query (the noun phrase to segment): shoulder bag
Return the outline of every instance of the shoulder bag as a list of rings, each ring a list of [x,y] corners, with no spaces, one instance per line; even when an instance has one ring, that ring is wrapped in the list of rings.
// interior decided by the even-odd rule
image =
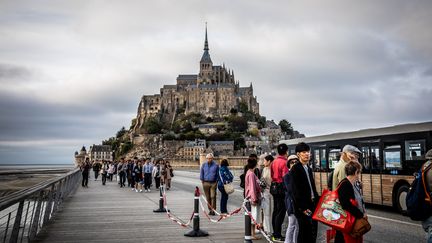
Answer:
[[[351,233],[356,218],[347,211],[343,209],[340,203],[339,198],[338,192],[339,186],[336,190],[332,191],[325,189],[318,203],[312,218],[313,219],[329,226],[337,230],[347,234]]]
[[[356,219],[352,228],[350,235],[355,238],[358,238],[370,231],[371,227],[370,223],[368,222],[367,218],[359,218],[357,219]]]
[[[219,172],[219,176],[220,174],[221,181],[224,187],[225,192],[228,194],[232,194],[234,192],[234,188],[232,184],[233,183],[226,183],[226,185],[221,175],[220,170]]]

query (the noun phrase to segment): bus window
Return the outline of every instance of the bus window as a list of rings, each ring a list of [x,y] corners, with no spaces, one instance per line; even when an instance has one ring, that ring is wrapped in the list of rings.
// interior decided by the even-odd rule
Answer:
[[[424,159],[425,147],[425,140],[409,140],[405,141],[405,154],[406,160],[420,160]]]
[[[363,146],[365,147],[361,147],[362,155],[360,161],[363,166],[363,167],[365,170],[369,170],[370,168],[370,155],[369,146]]]
[[[388,169],[400,169],[402,168],[401,161],[401,146],[399,145],[392,145],[390,146],[386,146],[384,150],[384,156],[385,168]]]
[[[295,149],[290,149],[290,153],[288,154],[292,155],[295,155],[296,153],[295,154]]]
[[[382,168],[382,164],[380,158],[380,151],[378,146],[371,146],[371,150],[370,159],[371,165],[373,170],[380,171]]]
[[[320,168],[320,149],[315,149],[314,152],[314,168]]]
[[[321,168],[323,169],[327,168],[326,159],[326,149],[321,149],[321,157],[320,155],[321,161],[320,159],[321,164]]]
[[[329,168],[333,170],[336,164],[339,160],[340,159],[340,155],[341,149],[339,148],[334,148],[330,149],[328,158],[329,162]]]

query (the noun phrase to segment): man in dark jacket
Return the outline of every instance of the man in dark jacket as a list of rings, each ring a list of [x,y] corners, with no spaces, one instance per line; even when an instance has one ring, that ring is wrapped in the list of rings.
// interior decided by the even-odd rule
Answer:
[[[426,220],[422,221],[422,224],[423,228],[427,234],[427,242],[432,242],[432,216],[429,216]],[[426,182],[429,188],[432,188],[432,169],[429,169],[427,173],[426,171]],[[431,149],[426,153],[425,157],[428,161],[432,161],[432,149]]]
[[[294,210],[296,217],[298,221],[299,229],[297,241],[299,243],[307,243],[316,242],[317,232],[317,222],[312,219],[312,213],[314,212],[318,198],[312,171],[308,164],[310,160],[310,148],[307,144],[302,142],[296,146],[295,150],[300,162],[293,165],[291,169],[292,189],[295,209]]]

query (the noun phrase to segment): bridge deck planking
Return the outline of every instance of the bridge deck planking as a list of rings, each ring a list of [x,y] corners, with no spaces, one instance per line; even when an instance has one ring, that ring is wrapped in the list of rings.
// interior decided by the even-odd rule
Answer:
[[[217,224],[211,223],[200,213],[201,229],[208,231],[211,236],[196,238],[185,237],[183,234],[191,229],[182,227],[168,219],[166,213],[153,213],[153,209],[158,208],[159,193],[154,190],[150,193],[140,193],[132,192],[130,188],[119,188],[116,182],[107,182],[107,186],[102,186],[100,181],[89,181],[89,188],[80,187],[74,195],[65,202],[62,209],[39,235],[35,242],[156,242],[242,242],[244,231],[244,215],[240,213]],[[193,208],[193,193],[177,190],[174,186],[173,190],[168,191],[167,200],[171,211],[186,221],[190,218]],[[264,240],[253,242],[265,242]]]

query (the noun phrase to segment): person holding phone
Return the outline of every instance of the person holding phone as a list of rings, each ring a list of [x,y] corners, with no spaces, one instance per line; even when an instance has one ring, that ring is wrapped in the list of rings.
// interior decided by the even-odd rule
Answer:
[[[297,163],[292,166],[290,173],[292,181],[292,192],[295,210],[294,210],[298,223],[299,228],[297,240],[297,243],[307,243],[316,242],[317,232],[317,222],[312,219],[312,214],[316,207],[319,197],[317,193],[313,176],[312,171],[308,164],[310,160],[310,146],[303,142],[297,145],[295,149],[296,154],[299,159],[300,163]]]

